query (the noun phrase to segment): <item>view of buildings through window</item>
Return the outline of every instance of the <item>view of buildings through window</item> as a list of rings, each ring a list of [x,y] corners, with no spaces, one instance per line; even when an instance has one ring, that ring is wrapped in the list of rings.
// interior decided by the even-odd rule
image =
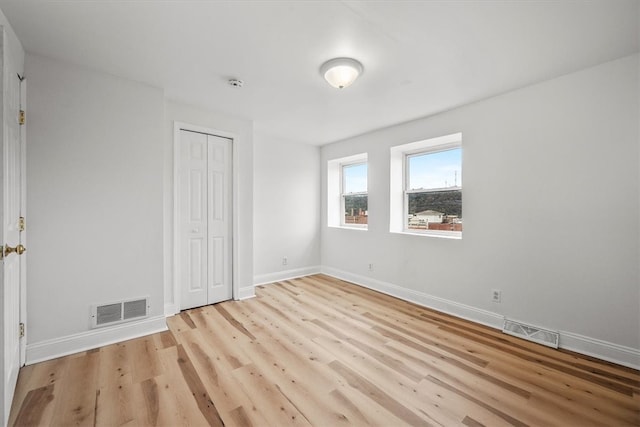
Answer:
[[[344,217],[344,224],[355,224],[366,225],[368,217],[367,173],[367,163],[357,163],[355,164],[347,164],[342,166],[342,198]]]
[[[462,177],[461,173],[462,151],[460,147],[450,149],[406,155],[406,195],[407,229],[415,230],[462,231]]]

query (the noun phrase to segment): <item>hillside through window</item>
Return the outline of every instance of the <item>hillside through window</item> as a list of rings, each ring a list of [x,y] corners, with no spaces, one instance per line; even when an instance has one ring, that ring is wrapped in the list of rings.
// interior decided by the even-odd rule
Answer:
[[[368,205],[367,182],[367,163],[342,164],[342,201],[343,225],[366,225],[368,222]]]
[[[406,180],[405,194],[406,230],[461,232],[463,227],[462,202],[462,148],[458,147],[437,148],[422,152],[407,154],[405,160]]]

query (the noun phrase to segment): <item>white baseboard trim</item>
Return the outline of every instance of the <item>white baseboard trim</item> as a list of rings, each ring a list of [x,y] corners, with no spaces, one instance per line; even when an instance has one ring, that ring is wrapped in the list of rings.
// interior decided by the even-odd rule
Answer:
[[[255,287],[253,286],[247,286],[249,287],[245,287],[239,288],[239,294],[237,300],[242,300],[251,298],[255,297]]]
[[[26,345],[26,364],[28,365],[83,351],[155,333],[167,330],[166,319],[164,315],[160,315],[134,322],[121,324],[111,327],[107,327],[88,331],[59,338],[47,340]]]
[[[425,293],[404,288],[387,282],[380,281],[376,279],[351,273],[330,267],[322,266],[322,273],[343,280],[414,303],[448,314],[498,329],[502,329],[504,317],[498,314],[434,296],[429,295]]]
[[[620,345],[565,331],[559,331],[560,339],[559,346],[562,348],[628,367],[640,370],[640,350]]]
[[[172,303],[166,303],[164,307],[164,311],[165,317],[169,317],[174,315],[178,313],[180,311],[176,304]]]
[[[411,302],[445,313],[501,330],[505,318],[501,315],[416,291],[408,289],[389,283],[326,266],[321,266],[322,273],[343,280]],[[600,359],[636,369],[640,369],[640,350],[564,331],[559,331],[560,339],[558,347]]]
[[[258,275],[254,276],[254,286],[262,285],[284,280],[288,280],[296,278],[321,273],[321,266],[311,266],[310,267],[306,267],[265,274]]]

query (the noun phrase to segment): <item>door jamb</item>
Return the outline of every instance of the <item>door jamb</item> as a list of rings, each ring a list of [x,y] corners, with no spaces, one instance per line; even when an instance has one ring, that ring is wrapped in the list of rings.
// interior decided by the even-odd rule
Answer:
[[[180,279],[179,252],[179,225],[178,221],[179,211],[177,200],[179,188],[180,144],[180,131],[185,130],[227,138],[231,140],[232,156],[231,167],[232,191],[231,198],[232,202],[231,223],[232,232],[231,237],[231,276],[232,300],[239,300],[238,265],[237,247],[238,235],[238,222],[234,219],[238,217],[238,199],[237,194],[239,178],[237,137],[235,133],[200,126],[182,122],[174,121],[173,154],[173,195],[172,199],[173,209],[173,243],[172,264],[173,268],[172,281],[173,302],[171,311],[167,313],[167,308],[172,305],[165,305],[165,315],[169,316],[178,313],[180,309],[181,290],[179,284]]]

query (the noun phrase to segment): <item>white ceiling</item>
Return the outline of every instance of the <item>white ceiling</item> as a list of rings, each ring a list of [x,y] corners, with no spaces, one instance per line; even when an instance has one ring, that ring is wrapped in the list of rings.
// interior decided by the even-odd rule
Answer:
[[[638,48],[638,0],[552,1],[220,1],[86,1],[0,0],[0,6],[28,52],[44,55],[164,88],[166,98],[253,120],[256,131],[303,143],[322,144],[431,114],[637,52]],[[366,72],[350,87],[341,91],[331,87],[319,76],[319,67],[325,60],[346,55],[362,61]],[[246,81],[242,89],[231,88],[226,82],[231,76]]]

